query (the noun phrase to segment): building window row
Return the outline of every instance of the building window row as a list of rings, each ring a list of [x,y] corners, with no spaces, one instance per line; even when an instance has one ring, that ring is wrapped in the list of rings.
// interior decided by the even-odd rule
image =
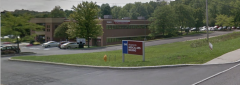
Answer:
[[[144,29],[148,27],[148,25],[108,25],[107,24],[106,29]]]

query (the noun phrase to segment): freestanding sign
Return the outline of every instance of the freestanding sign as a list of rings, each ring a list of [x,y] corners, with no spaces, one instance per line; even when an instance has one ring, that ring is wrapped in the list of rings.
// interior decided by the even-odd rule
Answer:
[[[142,55],[143,57],[143,61],[145,61],[145,47],[144,49],[145,45],[144,41],[134,41],[126,40],[122,40],[122,58],[124,63],[124,54],[129,54]]]

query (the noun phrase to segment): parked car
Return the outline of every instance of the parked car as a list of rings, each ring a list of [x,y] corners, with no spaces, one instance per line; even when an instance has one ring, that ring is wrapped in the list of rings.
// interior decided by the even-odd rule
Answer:
[[[219,31],[224,29],[221,27],[218,28]]]
[[[200,29],[199,27],[200,31],[206,31],[206,28],[205,27],[201,27]]]
[[[75,42],[68,42],[66,43],[61,45],[61,48],[64,49],[79,48],[77,47],[80,45]]]
[[[214,26],[213,29],[214,31],[218,30],[219,26]]]
[[[33,42],[33,45],[40,45],[42,43],[38,42]]]
[[[236,27],[236,29],[240,29],[240,27]]]
[[[67,43],[69,41],[61,41],[58,46],[61,50],[62,49],[61,46],[63,44]]]
[[[227,30],[231,30],[231,27],[227,27]]]
[[[20,53],[21,51],[21,49],[16,46],[1,46],[1,54],[9,54]]]
[[[198,31],[195,27],[190,30],[192,31]]]
[[[59,45],[59,43],[54,41],[49,41],[47,42],[42,44],[42,47],[48,48],[49,47],[58,47]]]
[[[227,26],[223,26],[222,29],[223,30],[227,30]]]

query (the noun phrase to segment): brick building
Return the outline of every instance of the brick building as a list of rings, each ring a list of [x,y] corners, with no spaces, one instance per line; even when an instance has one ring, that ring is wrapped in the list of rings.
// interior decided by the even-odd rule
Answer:
[[[99,24],[102,25],[103,29],[103,35],[98,37],[95,39],[90,39],[90,45],[105,46],[107,45],[120,44],[122,40],[144,40],[142,39],[150,33],[150,32],[148,29],[149,21],[148,21],[143,18],[139,17],[138,20],[132,20],[128,18],[122,19],[98,19],[100,20]],[[36,34],[35,40],[56,41],[62,41],[66,39],[67,38],[56,38],[52,35],[54,35],[54,31],[61,23],[70,21],[64,18],[34,18],[30,20],[30,22],[45,26],[45,27],[46,28],[41,31],[31,31],[31,34]]]

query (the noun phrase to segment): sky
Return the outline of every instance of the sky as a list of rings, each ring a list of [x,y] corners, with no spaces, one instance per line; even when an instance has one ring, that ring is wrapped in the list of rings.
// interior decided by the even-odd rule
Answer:
[[[111,6],[115,6],[113,5],[119,6],[123,6],[128,3],[141,2],[146,3],[144,2],[154,1],[156,0],[0,0],[0,11],[6,10],[9,11],[13,11],[17,9],[19,10],[23,9],[28,10],[32,10],[41,12],[44,11],[48,11],[50,12],[54,7],[58,5],[59,6],[63,9],[66,10],[66,9],[70,10],[73,6],[73,5],[75,6],[81,2],[84,1],[90,1],[97,2],[97,4],[101,6],[101,4],[106,3],[107,3]]]

